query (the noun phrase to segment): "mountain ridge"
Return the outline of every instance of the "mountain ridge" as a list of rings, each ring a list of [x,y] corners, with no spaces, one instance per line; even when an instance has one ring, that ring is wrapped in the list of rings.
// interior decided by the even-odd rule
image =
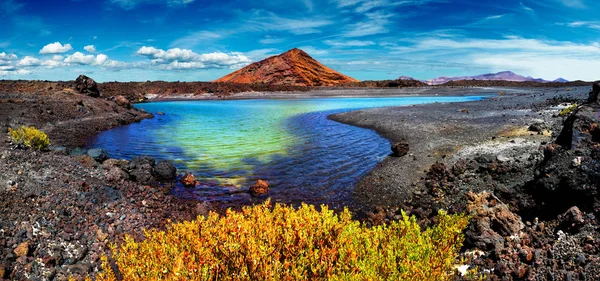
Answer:
[[[494,80],[504,81],[521,82],[538,82],[542,83],[557,82],[564,83],[569,81],[563,78],[559,78],[553,81],[545,80],[541,78],[534,78],[530,76],[526,77],[515,73],[511,71],[500,71],[502,72],[483,74],[471,76],[463,76],[451,77],[443,76],[424,81],[426,83],[430,85],[439,85],[444,84],[451,81],[458,81],[462,80],[466,81],[471,80],[487,81]]]

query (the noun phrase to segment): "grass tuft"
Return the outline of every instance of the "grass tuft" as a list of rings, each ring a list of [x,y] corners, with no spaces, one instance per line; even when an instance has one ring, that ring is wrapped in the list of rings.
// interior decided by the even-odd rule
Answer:
[[[22,126],[21,128],[15,129],[9,128],[9,134],[14,144],[22,146],[36,149],[41,150],[46,148],[50,145],[50,141],[47,135],[43,132],[33,127]]]

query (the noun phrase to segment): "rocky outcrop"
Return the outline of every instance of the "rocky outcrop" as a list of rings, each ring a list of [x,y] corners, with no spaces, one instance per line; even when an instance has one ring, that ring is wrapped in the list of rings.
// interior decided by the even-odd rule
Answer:
[[[477,194],[470,192],[467,195],[467,211],[473,215],[471,223],[466,232],[467,239],[466,244],[482,250],[503,249],[505,240],[511,236],[518,236],[520,232],[525,226],[520,217],[514,213],[510,211],[508,207],[488,192],[484,192]]]
[[[589,95],[588,102],[575,109],[565,120],[561,131],[555,142],[546,146],[544,150],[544,160],[537,170],[538,175],[531,185],[531,191],[539,202],[537,205],[547,207],[540,207],[539,213],[551,216],[557,215],[571,207],[575,206],[584,211],[600,213],[600,105],[597,100],[600,92],[600,82],[595,82]]]
[[[75,84],[75,89],[79,92],[83,94],[87,95],[91,97],[100,97],[100,91],[99,91],[97,83],[91,78],[84,75],[81,75],[76,79]]]
[[[354,82],[359,82],[357,80],[342,74],[323,65],[301,50],[295,48],[279,55],[270,57],[261,61],[253,63],[239,70],[225,76],[215,81],[232,83],[253,84],[284,85],[301,86],[333,86],[341,83]]]

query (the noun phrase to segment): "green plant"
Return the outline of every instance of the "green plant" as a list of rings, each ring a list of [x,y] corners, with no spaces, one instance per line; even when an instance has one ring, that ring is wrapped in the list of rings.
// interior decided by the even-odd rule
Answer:
[[[464,238],[462,232],[469,222],[466,215],[450,215],[440,211],[437,225],[422,231],[415,218],[403,214],[403,220],[386,225],[370,228],[352,219],[349,210],[336,214],[323,205],[319,211],[313,206],[303,205],[297,209],[278,204],[272,207],[269,201],[261,205],[246,207],[240,212],[229,211],[223,216],[213,213],[193,221],[171,224],[166,231],[152,230],[145,232],[146,240],[136,241],[128,236],[120,246],[112,245],[112,257],[124,280],[419,280],[453,280],[453,266]],[[115,281],[115,273],[104,257],[103,272],[98,275],[97,280],[106,281]]]
[[[49,147],[50,143],[48,136],[43,132],[33,127],[22,126],[21,128],[15,129],[9,128],[9,134],[12,140],[15,144],[40,150]]]
[[[577,104],[573,104],[563,109],[559,112],[559,116],[564,116],[569,115],[572,111],[576,109],[578,105]]]

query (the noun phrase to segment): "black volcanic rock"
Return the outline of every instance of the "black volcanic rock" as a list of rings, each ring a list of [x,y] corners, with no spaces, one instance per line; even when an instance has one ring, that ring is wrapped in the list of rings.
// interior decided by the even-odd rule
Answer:
[[[100,91],[99,91],[97,83],[91,78],[84,75],[80,75],[76,80],[75,83],[75,87],[77,91],[83,94],[87,95],[91,97],[100,97]]]

